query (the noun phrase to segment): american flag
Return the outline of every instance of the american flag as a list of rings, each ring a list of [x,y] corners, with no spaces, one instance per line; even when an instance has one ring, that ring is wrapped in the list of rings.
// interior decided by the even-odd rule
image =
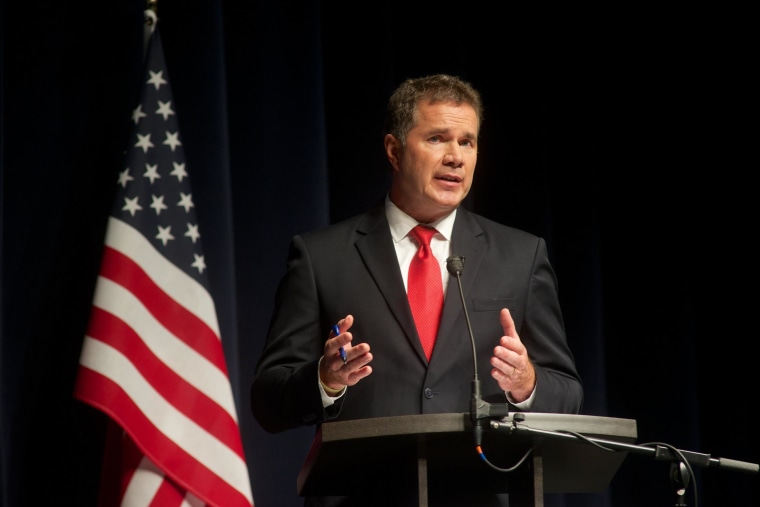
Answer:
[[[116,488],[119,504],[133,506],[152,505],[253,507],[253,498],[214,303],[210,291],[198,224],[170,84],[158,30],[154,21],[146,58],[145,76],[139,104],[132,113],[133,131],[123,170],[118,175],[116,202],[108,221],[102,263],[96,284],[90,320],[84,341],[74,396],[109,415],[118,433],[118,446],[106,445],[107,469],[119,468]],[[117,454],[119,467],[113,464]]]

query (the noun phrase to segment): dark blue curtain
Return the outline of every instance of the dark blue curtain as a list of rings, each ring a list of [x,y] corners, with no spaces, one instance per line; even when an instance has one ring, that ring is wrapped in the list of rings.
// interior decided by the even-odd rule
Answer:
[[[557,272],[567,331],[585,385],[585,414],[636,419],[640,443],[663,442],[685,450],[754,463],[760,461],[752,408],[757,384],[755,314],[758,273],[753,240],[757,212],[752,170],[757,166],[754,55],[742,13],[611,12],[547,18],[498,7],[492,2],[470,2],[450,10],[441,5],[363,4],[361,8],[330,2],[247,2],[159,0],[158,16],[211,276],[257,507],[301,505],[295,481],[313,435],[313,427],[278,435],[264,434],[249,414],[248,389],[264,340],[277,281],[283,272],[290,236],[348,217],[384,196],[389,171],[382,150],[382,120],[387,96],[403,78],[437,72],[456,73],[481,89],[487,107],[474,188],[464,205],[479,213],[546,237]],[[0,4],[0,189],[2,310],[0,317],[0,496],[3,506],[70,504],[95,506],[106,417],[72,398],[73,385],[101,255],[103,236],[142,68],[143,4],[81,2],[76,5],[46,1]],[[629,453],[605,492],[547,498],[547,503],[570,506],[671,506],[675,495],[668,462]],[[759,477],[723,468],[695,468],[698,498],[686,497],[694,505],[752,505],[760,502]]]

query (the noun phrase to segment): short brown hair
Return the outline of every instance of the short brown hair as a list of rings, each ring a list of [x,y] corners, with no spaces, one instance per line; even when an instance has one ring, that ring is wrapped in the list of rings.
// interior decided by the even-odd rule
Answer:
[[[482,124],[483,116],[483,106],[479,92],[469,83],[455,76],[443,74],[437,74],[424,77],[407,79],[398,86],[391,96],[387,106],[384,129],[386,134],[392,135],[405,145],[406,136],[415,124],[417,107],[420,102],[425,101],[432,103],[441,102],[453,102],[457,104],[468,104],[474,108],[478,118],[478,128]]]

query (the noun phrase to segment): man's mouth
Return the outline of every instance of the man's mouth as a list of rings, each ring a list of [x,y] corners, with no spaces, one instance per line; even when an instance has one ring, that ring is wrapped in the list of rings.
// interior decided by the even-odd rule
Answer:
[[[462,179],[461,177],[455,175],[445,174],[446,175],[441,175],[436,177],[436,179],[455,183],[459,183],[463,180]]]

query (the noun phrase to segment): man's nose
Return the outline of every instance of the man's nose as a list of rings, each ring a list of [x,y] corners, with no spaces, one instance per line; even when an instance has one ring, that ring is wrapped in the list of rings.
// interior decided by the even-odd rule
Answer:
[[[448,166],[459,167],[463,162],[463,152],[461,147],[456,143],[451,143],[447,145],[447,150],[443,158],[443,163]]]

